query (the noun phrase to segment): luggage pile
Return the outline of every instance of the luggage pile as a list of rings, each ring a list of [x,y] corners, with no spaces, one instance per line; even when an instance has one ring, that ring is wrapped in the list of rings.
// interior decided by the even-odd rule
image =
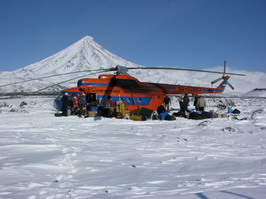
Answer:
[[[136,121],[145,121],[149,119],[156,120],[175,120],[176,118],[168,113],[169,112],[164,111],[164,112],[159,113],[156,111],[151,110],[146,108],[141,108],[134,111],[134,112],[130,117],[129,119]]]
[[[130,115],[129,119],[135,121],[147,121],[145,120],[150,119],[152,118],[153,110],[152,110],[145,108],[141,108],[136,110],[135,110],[132,115]]]

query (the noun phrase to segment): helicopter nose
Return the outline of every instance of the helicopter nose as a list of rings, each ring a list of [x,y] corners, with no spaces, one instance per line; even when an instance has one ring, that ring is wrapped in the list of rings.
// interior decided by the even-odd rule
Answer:
[[[61,111],[62,111],[62,101],[60,99],[56,98],[54,101],[54,106],[56,110]]]

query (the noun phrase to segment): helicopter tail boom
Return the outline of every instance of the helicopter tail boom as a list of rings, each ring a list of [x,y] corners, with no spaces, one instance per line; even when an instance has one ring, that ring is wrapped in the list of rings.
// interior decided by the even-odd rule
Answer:
[[[156,84],[158,88],[161,88],[165,93],[166,94],[191,94],[194,96],[199,94],[218,93],[222,93],[227,85],[229,85],[228,78],[229,80],[230,76],[225,76],[227,77],[224,77],[222,82],[220,83],[218,87],[214,88],[206,87],[198,87],[192,86],[178,85]]]

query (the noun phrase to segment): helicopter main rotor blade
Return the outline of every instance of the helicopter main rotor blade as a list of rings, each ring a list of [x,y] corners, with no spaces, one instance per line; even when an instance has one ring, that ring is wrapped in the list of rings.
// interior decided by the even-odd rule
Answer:
[[[48,88],[60,85],[60,84],[68,82],[75,79],[80,78],[85,76],[95,74],[99,72],[93,72],[95,73],[90,73],[85,75],[79,76],[66,80],[62,81],[63,82],[54,83],[51,85],[44,88],[40,89],[36,91],[33,92],[36,93],[47,89]]]
[[[202,72],[210,73],[223,74],[225,74],[223,73],[225,72],[212,71],[206,70],[188,69],[181,68],[165,67],[146,67],[138,68],[128,67],[130,68],[126,68],[131,70],[134,69],[132,70],[137,69],[148,69],[163,70],[161,69],[168,70],[174,70],[187,71]],[[245,76],[247,75],[235,73],[225,73],[229,75],[236,75],[241,76]]]
[[[224,60],[224,68],[223,77],[226,73],[226,66],[227,62],[228,61]]]
[[[3,87],[17,84],[22,83],[28,82],[36,80],[40,80],[53,77],[67,75],[76,73],[89,72],[95,71],[96,72],[107,72],[111,70],[109,69],[97,69],[95,70],[91,70],[77,71],[65,73],[63,73],[51,75],[46,76],[42,77],[36,78],[20,81],[7,84],[1,85],[0,86],[1,87]]]

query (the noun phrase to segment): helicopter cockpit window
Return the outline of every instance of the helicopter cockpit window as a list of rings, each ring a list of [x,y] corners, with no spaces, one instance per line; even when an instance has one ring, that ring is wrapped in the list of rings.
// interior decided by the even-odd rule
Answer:
[[[116,85],[114,85],[122,88],[125,89],[131,89],[138,88],[139,86],[135,80],[125,79],[116,79]]]

